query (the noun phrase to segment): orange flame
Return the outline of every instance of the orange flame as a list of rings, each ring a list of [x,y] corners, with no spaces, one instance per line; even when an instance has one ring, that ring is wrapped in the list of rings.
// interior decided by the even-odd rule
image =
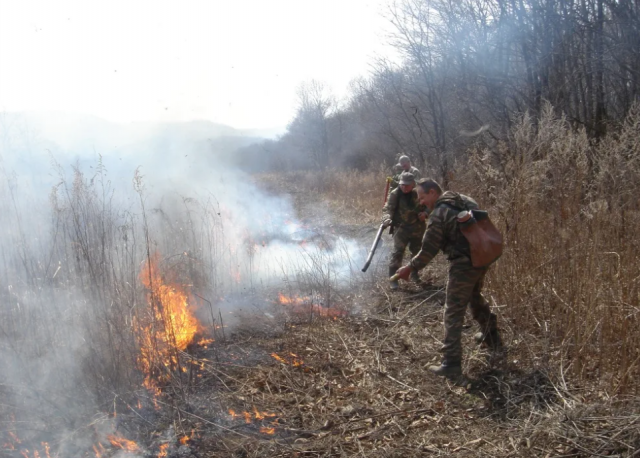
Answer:
[[[284,358],[275,353],[272,353],[271,356],[278,361],[284,364],[288,364],[294,367],[304,366],[304,362],[303,360],[298,358],[298,356],[292,353],[288,353],[290,354]]]
[[[139,449],[138,445],[133,441],[120,437],[113,435],[108,435],[107,438],[111,444],[115,447],[125,450],[130,451],[138,451]]]
[[[261,427],[260,430],[261,433],[272,435],[275,434],[275,428],[271,427]]]
[[[160,391],[155,378],[164,379],[159,374],[167,372],[163,368],[174,370],[178,368],[179,364],[176,352],[185,349],[193,340],[200,327],[199,323],[192,312],[188,295],[180,286],[165,283],[159,269],[160,256],[156,253],[145,264],[139,275],[140,280],[149,292],[148,301],[151,307],[148,315],[142,317],[145,323],[140,322],[138,318],[134,316],[134,327],[137,332],[141,350],[138,362],[142,371],[146,375],[143,385],[157,395]]]
[[[247,411],[243,411],[242,414],[238,414],[233,410],[229,408],[229,413],[233,419],[240,418],[238,417],[243,417],[246,423],[249,424],[252,422],[252,413]],[[268,417],[274,417],[277,415],[274,413],[265,412],[261,412],[253,405],[253,419],[258,420],[263,420]]]
[[[336,319],[337,317],[346,316],[346,311],[335,308],[328,308],[318,304],[313,304],[313,299],[307,296],[299,296],[289,297],[279,292],[278,298],[278,302],[283,305],[292,306],[292,310],[296,313],[311,313],[323,317],[328,317]]]
[[[101,458],[104,453],[105,453],[105,449],[103,445],[99,442],[98,442],[97,446],[93,444],[93,448],[96,458]]]
[[[51,458],[50,453],[50,445],[46,442],[41,442],[42,451],[35,449],[31,455],[29,449],[23,449],[19,452],[22,457],[27,458]],[[17,450],[16,447],[23,443],[21,440],[15,433],[11,431],[7,431],[7,433],[9,440],[3,444],[3,448],[13,451]],[[10,420],[15,421],[12,415]]]
[[[286,305],[301,305],[310,302],[311,299],[308,297],[302,297],[298,296],[294,297],[289,297],[281,293],[279,293],[279,295],[278,299],[281,304]]]
[[[190,437],[185,435],[179,439],[180,444],[182,445],[186,445],[186,444],[190,439]]]
[[[198,345],[207,347],[206,346],[214,342],[215,342],[215,340],[211,338],[201,338],[197,343]]]
[[[258,420],[263,420],[265,417],[265,415],[258,411],[256,407],[255,406],[253,407],[254,415],[255,419]]]
[[[158,454],[157,457],[158,458],[163,458],[167,456],[167,450],[169,446],[169,444],[163,444],[158,448],[160,449]]]
[[[281,357],[275,353],[272,353],[271,356],[278,361],[286,364],[286,360]]]
[[[3,444],[3,447],[10,450],[15,450],[15,445],[17,444],[21,444],[21,440],[19,438],[14,432],[10,431],[8,431],[9,441]],[[12,421],[16,421],[13,419],[12,417]]]

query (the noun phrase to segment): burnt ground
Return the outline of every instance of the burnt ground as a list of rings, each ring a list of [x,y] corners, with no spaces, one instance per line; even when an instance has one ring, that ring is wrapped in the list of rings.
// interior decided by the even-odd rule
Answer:
[[[166,391],[162,399],[166,417],[155,422],[157,440],[150,442],[151,457],[161,442],[170,445],[167,456],[236,457],[369,456],[373,457],[450,456],[635,456],[640,447],[637,406],[603,402],[585,403],[578,392],[562,384],[533,361],[518,360],[524,353],[512,339],[512,354],[505,360],[496,363],[471,343],[473,328],[466,329],[464,338],[468,356],[465,369],[469,379],[465,386],[457,386],[429,374],[424,366],[438,359],[437,347],[441,329],[443,290],[437,285],[429,285],[421,291],[407,290],[388,298],[383,289],[368,313],[335,319],[289,321],[279,333],[237,332],[210,348],[193,348],[190,381],[184,390]],[[191,438],[182,447],[176,440],[186,435]]]
[[[195,346],[183,355],[189,369],[170,386],[166,387],[152,418],[132,408],[120,415],[119,431],[123,436],[137,437],[144,446],[136,455],[179,457],[405,457],[422,456],[501,457],[640,456],[640,404],[635,400],[606,400],[584,387],[574,386],[550,364],[542,343],[511,328],[506,320],[501,321],[509,351],[505,359],[496,361],[472,342],[473,326],[466,327],[464,335],[466,385],[457,386],[430,374],[425,366],[438,362],[444,289],[443,259],[423,273],[424,288],[405,284],[399,293],[390,293],[383,275],[349,298],[363,302],[350,315],[334,317],[290,313],[280,318],[276,327],[253,326],[261,318],[248,314],[209,347]],[[372,224],[333,221],[329,210],[297,205],[301,220],[318,232],[332,230],[369,243],[375,228]]]

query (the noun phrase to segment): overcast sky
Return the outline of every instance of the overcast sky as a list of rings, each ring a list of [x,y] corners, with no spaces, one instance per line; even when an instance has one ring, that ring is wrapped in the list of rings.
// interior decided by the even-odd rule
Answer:
[[[156,0],[50,1],[0,0],[0,111],[44,110],[92,114],[114,121],[157,120],[181,121],[205,119],[239,128],[265,128],[285,126],[294,114],[296,88],[303,82],[313,78],[328,83],[336,95],[344,94],[350,79],[365,75],[376,56],[389,54],[386,36],[391,29],[383,15],[387,0],[187,0],[174,1]]]

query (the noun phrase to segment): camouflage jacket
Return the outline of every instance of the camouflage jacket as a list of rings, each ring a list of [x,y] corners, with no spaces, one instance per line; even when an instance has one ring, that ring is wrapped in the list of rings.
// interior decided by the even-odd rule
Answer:
[[[389,193],[388,199],[383,209],[383,216],[382,220],[391,219],[394,226],[398,227],[426,225],[424,221],[420,221],[418,217],[418,213],[427,211],[425,206],[419,204],[416,189],[406,194],[398,187]]]
[[[390,187],[392,189],[394,189],[398,187],[400,179],[400,176],[404,173],[405,173],[404,169],[399,171],[393,175]],[[413,174],[416,181],[417,182],[421,177],[420,171],[415,167],[411,166],[411,167],[407,172],[411,173]]]
[[[436,202],[434,211],[429,216],[426,232],[423,237],[421,251],[411,260],[411,266],[417,270],[424,268],[441,249],[451,261],[457,263],[470,263],[470,251],[469,244],[459,228],[456,217],[460,211],[478,209],[478,205],[475,200],[467,196],[446,190]]]

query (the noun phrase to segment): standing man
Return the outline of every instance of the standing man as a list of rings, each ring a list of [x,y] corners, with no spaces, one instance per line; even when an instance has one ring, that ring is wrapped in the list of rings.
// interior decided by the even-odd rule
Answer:
[[[391,184],[393,189],[397,187],[400,180],[400,176],[404,173],[411,173],[416,181],[420,179],[421,175],[419,170],[411,165],[411,161],[409,157],[403,154],[399,159],[399,161],[394,167],[396,171],[393,177],[393,180]]]
[[[436,181],[429,179],[423,179],[416,185],[419,202],[430,210],[427,228],[423,238],[420,252],[411,260],[410,264],[398,270],[399,277],[406,279],[426,266],[441,249],[446,254],[450,263],[444,317],[445,336],[442,348],[443,358],[441,365],[428,367],[434,374],[456,380],[460,380],[462,375],[461,366],[462,356],[461,335],[467,304],[469,304],[473,318],[480,324],[480,332],[475,335],[475,340],[493,351],[497,351],[503,348],[497,325],[496,315],[492,314],[489,306],[482,294],[483,281],[489,267],[472,267],[469,243],[459,229],[457,219],[458,213],[464,210],[478,209],[478,204],[470,197],[449,191],[444,192]]]
[[[425,231],[427,214],[424,206],[419,204],[418,197],[415,188],[415,179],[412,173],[404,173],[400,175],[399,186],[391,192],[383,209],[383,223],[385,227],[393,225],[394,229],[393,242],[393,249],[390,256],[389,271],[389,276],[393,275],[401,265],[407,245],[413,257],[420,251],[422,237]],[[417,283],[421,282],[417,269],[410,274],[411,280]],[[395,280],[390,283],[391,290],[397,290],[399,281]]]

